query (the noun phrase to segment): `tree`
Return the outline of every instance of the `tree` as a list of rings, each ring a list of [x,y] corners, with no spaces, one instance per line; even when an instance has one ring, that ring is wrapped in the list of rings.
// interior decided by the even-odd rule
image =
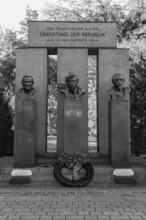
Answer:
[[[1,53],[0,60],[0,87],[3,88],[3,93],[8,95],[9,97],[14,95],[14,89],[15,71],[15,48],[18,44],[19,47],[20,45],[19,39],[17,42],[16,32],[14,32],[11,30],[4,30],[6,31],[2,31],[2,36],[0,40],[1,50],[0,55]]]
[[[14,116],[12,108],[10,106],[11,99],[14,95],[15,82],[16,60],[16,55],[15,51],[16,47],[26,47],[27,43],[27,29],[22,28],[23,27],[27,27],[27,25],[25,26],[25,23],[21,23],[21,31],[19,32],[19,36],[18,38],[18,33],[17,31],[9,30],[2,30],[2,28],[0,28],[0,147],[1,145],[0,152],[0,156],[12,155],[13,151],[13,132],[12,128],[13,124],[13,116]],[[26,12],[27,15],[26,20],[34,18],[36,19],[37,15],[37,12],[27,8]],[[21,33],[21,38],[20,36]]]
[[[14,95],[14,89],[15,69],[15,51],[14,53],[16,42],[16,32],[14,32],[10,30],[6,30],[1,32],[2,33],[0,41],[1,48],[0,65],[0,147],[0,157],[5,156],[9,156],[13,155],[13,145],[14,133],[12,129],[13,123],[13,111],[9,104],[12,96]]]
[[[0,88],[0,157],[5,156],[12,156],[13,154],[13,140],[14,136],[12,128],[13,122],[13,112],[9,104],[9,99],[5,97],[4,93],[3,88]]]
[[[21,21],[20,24],[20,31],[18,32],[20,36],[20,38],[19,36],[21,42],[23,42],[24,46],[27,46],[28,44],[28,21],[34,20],[38,20],[39,15],[37,11],[35,10],[30,9],[28,5],[26,8],[26,15],[25,20]]]
[[[21,29],[20,31],[6,30],[2,30],[2,28],[0,28],[0,75],[0,86],[2,86],[4,90],[4,92],[8,94],[8,96],[12,96],[14,95],[14,91],[15,81],[14,83],[15,77],[15,73],[16,69],[15,65],[16,57],[16,53],[15,51],[16,47],[21,48],[27,47],[28,39],[28,26],[27,21],[30,20],[34,20],[38,19],[38,14],[36,10],[31,10],[28,6],[26,9],[26,16],[25,21],[20,21]]]
[[[137,63],[133,62],[132,63],[130,70],[131,86],[131,129],[132,149],[132,153],[137,156],[144,155],[146,154],[146,58],[145,60],[143,56],[141,56],[141,60]]]
[[[49,58],[48,67],[48,99],[48,132],[49,134],[53,134],[53,132],[56,132],[57,118],[57,60],[52,57]]]
[[[90,56],[88,59],[88,131],[89,135],[97,137],[97,105],[96,101],[97,99],[96,95],[97,91],[96,84],[96,71],[97,73],[96,66],[96,57],[94,56]]]

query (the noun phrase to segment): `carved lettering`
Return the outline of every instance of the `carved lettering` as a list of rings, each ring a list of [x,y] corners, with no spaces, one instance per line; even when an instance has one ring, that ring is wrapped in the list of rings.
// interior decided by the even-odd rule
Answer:
[[[80,35],[80,33],[78,32],[71,32],[71,37],[79,37]]]
[[[69,37],[69,33],[67,32],[40,32],[40,36],[43,37],[44,36],[57,37]]]
[[[87,32],[83,32],[82,35],[84,37],[105,37],[105,33],[93,33]]]
[[[31,21],[30,23],[29,30],[29,45],[31,46],[35,46],[36,44],[41,46],[58,47],[59,45],[63,47],[70,47],[68,46],[75,47],[106,47],[108,43],[111,47],[116,47],[116,23],[98,23],[86,22],[88,23],[80,22],[35,22]],[[31,31],[32,26],[33,27],[33,31]]]
[[[40,32],[40,37],[49,37],[47,40],[47,42],[88,42],[92,43],[97,42],[100,40],[96,38],[101,38],[106,37],[106,34],[102,32],[96,32],[100,30],[97,28],[83,28],[77,27],[79,28],[69,27],[56,27],[56,29],[53,27],[46,27],[47,31],[45,32]],[[74,32],[69,32],[72,31]]]
[[[113,110],[117,111],[121,110],[119,111],[123,110],[121,111],[127,111],[128,107],[128,101],[123,102],[121,101],[115,103],[114,101],[113,106]]]
[[[24,110],[22,109],[32,110],[32,106],[27,105],[29,106],[22,105],[17,107],[19,108],[17,109]]]
[[[65,116],[72,116],[81,117],[82,115],[81,107],[79,105],[67,104],[65,108]]]

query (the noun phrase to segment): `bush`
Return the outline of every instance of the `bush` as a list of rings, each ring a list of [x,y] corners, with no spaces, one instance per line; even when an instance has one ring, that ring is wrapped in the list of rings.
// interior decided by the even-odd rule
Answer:
[[[5,98],[4,93],[3,91],[0,91],[0,157],[7,156],[12,156],[13,154],[13,149],[14,131],[12,130],[13,122],[13,112],[9,104],[9,100]]]

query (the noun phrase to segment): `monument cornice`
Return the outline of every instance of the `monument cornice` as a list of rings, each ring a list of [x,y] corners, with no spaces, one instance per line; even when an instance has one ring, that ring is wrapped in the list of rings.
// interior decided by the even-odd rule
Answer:
[[[58,22],[61,23],[119,23],[115,21],[103,22],[105,21],[60,21],[54,20],[56,21],[48,20],[29,20],[26,22],[30,23],[28,22],[50,22],[55,23],[53,22],[58,23]]]

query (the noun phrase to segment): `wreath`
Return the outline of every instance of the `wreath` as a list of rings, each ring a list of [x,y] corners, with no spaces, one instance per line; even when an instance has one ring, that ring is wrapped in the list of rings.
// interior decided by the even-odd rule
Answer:
[[[89,163],[89,158],[84,153],[72,152],[68,152],[66,153],[61,153],[59,157],[58,156],[58,161],[55,163],[54,168],[54,175],[57,180],[62,184],[65,186],[78,187],[84,186],[88,184],[92,179],[94,174],[94,171],[92,166],[90,162]]]

